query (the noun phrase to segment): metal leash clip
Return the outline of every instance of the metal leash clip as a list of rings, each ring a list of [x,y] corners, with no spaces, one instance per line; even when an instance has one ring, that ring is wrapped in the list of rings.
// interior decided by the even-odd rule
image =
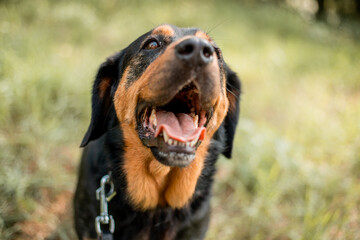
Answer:
[[[101,228],[101,225],[109,225],[108,231],[107,232],[111,234],[111,237],[114,232],[115,228],[115,223],[113,218],[112,215],[109,215],[108,210],[108,202],[117,194],[114,190],[114,185],[112,181],[110,179],[110,175],[106,175],[101,178],[100,186],[96,191],[96,196],[97,200],[100,200],[100,216],[97,216],[95,220],[95,229],[98,235],[99,240],[100,239],[104,239],[104,233]],[[106,191],[106,185],[110,185],[110,189],[108,193],[104,192]]]

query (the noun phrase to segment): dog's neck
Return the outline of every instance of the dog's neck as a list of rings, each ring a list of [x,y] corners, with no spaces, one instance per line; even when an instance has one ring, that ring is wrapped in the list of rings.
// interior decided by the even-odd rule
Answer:
[[[125,146],[123,167],[126,174],[127,190],[133,205],[140,209],[144,210],[153,209],[159,206],[169,206],[173,208],[180,208],[186,205],[193,196],[197,182],[202,170],[207,149],[208,143],[203,142],[197,151],[194,161],[184,168],[165,166],[156,160],[149,149],[135,147],[142,144],[137,136],[124,132]]]

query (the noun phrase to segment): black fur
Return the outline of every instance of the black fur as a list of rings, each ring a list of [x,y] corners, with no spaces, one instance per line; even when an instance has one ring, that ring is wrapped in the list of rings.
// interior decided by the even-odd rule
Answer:
[[[111,172],[117,194],[109,203],[109,213],[114,217],[116,226],[114,235],[114,239],[141,239],[142,235],[146,239],[203,239],[209,224],[211,188],[215,171],[215,164],[218,157],[222,152],[226,157],[231,158],[232,147],[239,111],[240,82],[233,71],[225,66],[228,91],[232,92],[237,100],[236,108],[229,112],[225,120],[213,137],[200,178],[198,180],[195,191],[189,204],[180,209],[173,209],[169,207],[165,207],[147,211],[140,211],[134,208],[127,197],[125,176],[122,167],[124,151],[124,146],[122,130],[116,116],[112,100],[120,78],[127,65],[131,64],[131,54],[135,53],[139,45],[146,36],[145,34],[118,54],[111,57],[101,65],[95,80],[92,95],[92,114],[90,126],[81,144],[84,149],[80,165],[78,182],[74,200],[75,220],[76,231],[79,239],[88,238],[96,238],[94,220],[99,214],[99,203],[96,199],[95,192],[99,185],[101,177]],[[104,78],[111,79],[111,84],[104,98],[99,97],[99,85]]]
[[[241,92],[241,83],[236,75],[236,73],[232,71],[229,67],[225,66],[226,76],[226,86],[228,95],[232,95],[232,96],[236,101],[235,109],[230,109],[224,120],[223,124],[226,132],[225,133],[226,138],[225,139],[225,147],[223,152],[222,152],[225,157],[230,158],[232,157],[232,152],[233,142],[234,138],[240,110],[239,99]]]
[[[88,130],[84,137],[80,147],[84,147],[91,141],[98,138],[104,134],[107,130],[108,125],[107,122],[109,119],[110,107],[112,103],[111,95],[112,97],[115,90],[111,91],[119,78],[120,78],[119,66],[122,64],[121,61],[125,52],[124,50],[119,53],[109,58],[101,65],[96,77],[94,84],[92,95],[92,111],[91,122]],[[108,88],[103,98],[100,98],[99,93],[99,86],[105,77],[110,80],[111,87]]]

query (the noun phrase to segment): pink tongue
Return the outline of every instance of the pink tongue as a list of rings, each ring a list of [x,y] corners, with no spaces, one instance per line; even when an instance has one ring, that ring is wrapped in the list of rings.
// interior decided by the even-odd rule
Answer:
[[[203,140],[205,137],[206,128],[202,126],[197,128],[194,123],[193,119],[189,114],[182,113],[175,114],[171,112],[159,111],[156,112],[157,126],[155,137],[156,137],[164,130],[166,131],[170,138],[174,139],[181,142],[186,142],[191,141],[199,137],[199,140]]]

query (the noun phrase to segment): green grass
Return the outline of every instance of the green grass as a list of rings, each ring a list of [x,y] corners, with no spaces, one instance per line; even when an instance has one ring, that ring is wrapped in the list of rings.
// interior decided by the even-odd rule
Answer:
[[[234,1],[122,1],[35,1],[3,1],[0,6],[0,239],[42,239],[49,234],[58,239],[74,239],[74,232],[71,225],[71,195],[74,189],[80,153],[78,146],[89,122],[91,85],[98,66],[106,57],[123,48],[141,34],[159,24],[170,23],[184,27],[196,26],[208,31],[222,49],[227,63],[241,76],[243,84],[242,109],[232,160],[220,159],[213,200],[213,216],[207,239],[357,239],[360,233],[360,42],[348,28],[335,28],[319,23],[303,20],[295,13],[287,9],[265,4],[241,4]],[[360,24],[352,23],[351,27],[356,30]]]

